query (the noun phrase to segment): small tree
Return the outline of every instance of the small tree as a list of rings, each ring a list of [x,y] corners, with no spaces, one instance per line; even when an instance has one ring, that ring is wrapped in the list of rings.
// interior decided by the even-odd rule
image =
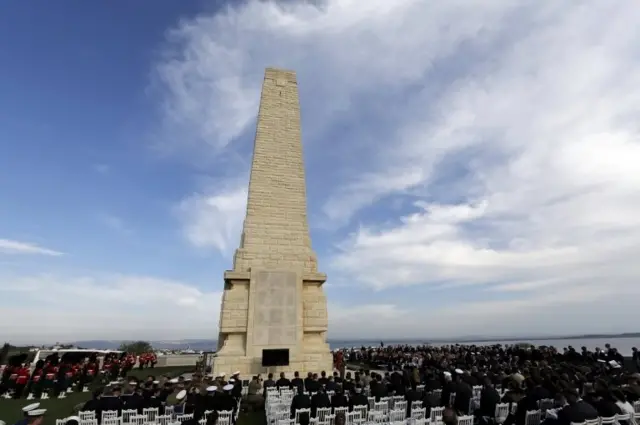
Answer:
[[[4,364],[5,360],[7,359],[11,348],[11,346],[9,343],[5,343],[0,351],[0,364]]]
[[[122,342],[119,347],[119,351],[121,351],[138,355],[147,352],[153,352],[153,347],[149,342],[145,341],[136,341],[134,342],[130,341],[128,342]]]

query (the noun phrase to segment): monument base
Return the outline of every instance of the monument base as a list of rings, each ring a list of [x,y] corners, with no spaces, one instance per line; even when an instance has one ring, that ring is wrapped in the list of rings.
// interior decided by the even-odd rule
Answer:
[[[212,370],[214,376],[220,373],[224,373],[228,376],[232,373],[239,371],[242,379],[249,379],[255,375],[262,374],[264,379],[266,374],[273,373],[275,377],[281,372],[285,372],[288,376],[292,376],[294,371],[298,371],[301,377],[305,377],[308,372],[317,373],[324,371],[329,374],[333,372],[333,356],[331,352],[325,353],[305,353],[290,357],[290,363],[288,366],[266,367],[262,367],[262,359],[257,357],[252,357],[220,354],[215,357]]]

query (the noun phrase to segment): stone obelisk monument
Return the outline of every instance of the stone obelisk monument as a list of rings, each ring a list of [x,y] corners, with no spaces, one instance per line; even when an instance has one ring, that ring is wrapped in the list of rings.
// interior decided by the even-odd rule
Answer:
[[[311,246],[307,217],[306,192],[301,136],[300,106],[295,72],[268,68],[265,73],[261,97],[250,178],[247,209],[239,248],[235,251],[233,269],[224,273],[225,286],[222,302],[217,356],[214,362],[213,373],[240,371],[244,375],[282,371],[319,372],[323,370],[330,372],[333,368],[332,354],[326,341],[327,325],[327,305],[322,286],[327,276],[318,272],[316,256]],[[288,349],[290,365],[266,369],[262,367],[262,349]]]

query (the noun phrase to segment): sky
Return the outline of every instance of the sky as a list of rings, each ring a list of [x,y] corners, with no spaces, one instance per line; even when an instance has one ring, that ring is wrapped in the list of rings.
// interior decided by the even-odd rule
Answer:
[[[625,1],[394,0],[256,1],[153,0],[105,2],[35,0],[3,3],[0,9],[0,337],[18,343],[108,339],[216,338],[224,271],[230,268],[240,237],[263,70],[270,66],[296,70],[299,83],[311,237],[321,271],[328,274],[329,338],[432,338],[472,336],[557,335],[638,331],[640,221],[640,41],[636,30],[640,17],[640,3]]]

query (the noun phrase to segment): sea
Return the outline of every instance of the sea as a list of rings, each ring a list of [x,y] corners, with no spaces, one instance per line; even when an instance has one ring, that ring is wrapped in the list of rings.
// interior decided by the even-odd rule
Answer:
[[[409,345],[418,345],[427,344],[435,346],[439,346],[455,344],[474,345],[493,345],[497,344],[508,345],[520,343],[529,343],[536,346],[552,346],[559,350],[570,346],[579,351],[583,346],[593,352],[597,347],[602,348],[608,343],[619,351],[623,356],[632,356],[632,347],[640,347],[640,338],[636,337],[613,337],[609,338],[581,338],[559,339],[534,339],[492,340],[473,341],[469,340],[428,342],[424,340],[416,340],[412,341],[408,340],[380,340],[376,341],[370,340],[354,340],[350,341],[346,340],[330,340],[329,342],[332,349],[348,347],[358,347],[380,346],[381,342],[386,346],[402,344]]]
[[[482,345],[528,343],[538,346],[542,345],[555,347],[559,350],[571,346],[578,350],[583,346],[592,351],[597,347],[602,348],[608,343],[613,347],[617,348],[620,353],[625,356],[631,356],[633,347],[640,347],[640,337],[626,336],[583,338],[578,337],[561,339],[559,338],[535,339],[519,338],[521,339],[477,340],[465,339],[446,341],[440,339],[431,341],[427,340],[408,339],[382,340],[348,340],[328,339],[331,349],[357,347],[379,347],[381,342],[388,346],[401,344],[416,345],[428,344],[436,346],[453,344]],[[207,339],[168,341],[149,341],[155,349],[168,350],[176,350],[213,351],[217,346],[216,341]],[[112,341],[95,340],[91,341],[79,341],[72,344],[79,347],[99,349],[117,349],[122,341]]]

